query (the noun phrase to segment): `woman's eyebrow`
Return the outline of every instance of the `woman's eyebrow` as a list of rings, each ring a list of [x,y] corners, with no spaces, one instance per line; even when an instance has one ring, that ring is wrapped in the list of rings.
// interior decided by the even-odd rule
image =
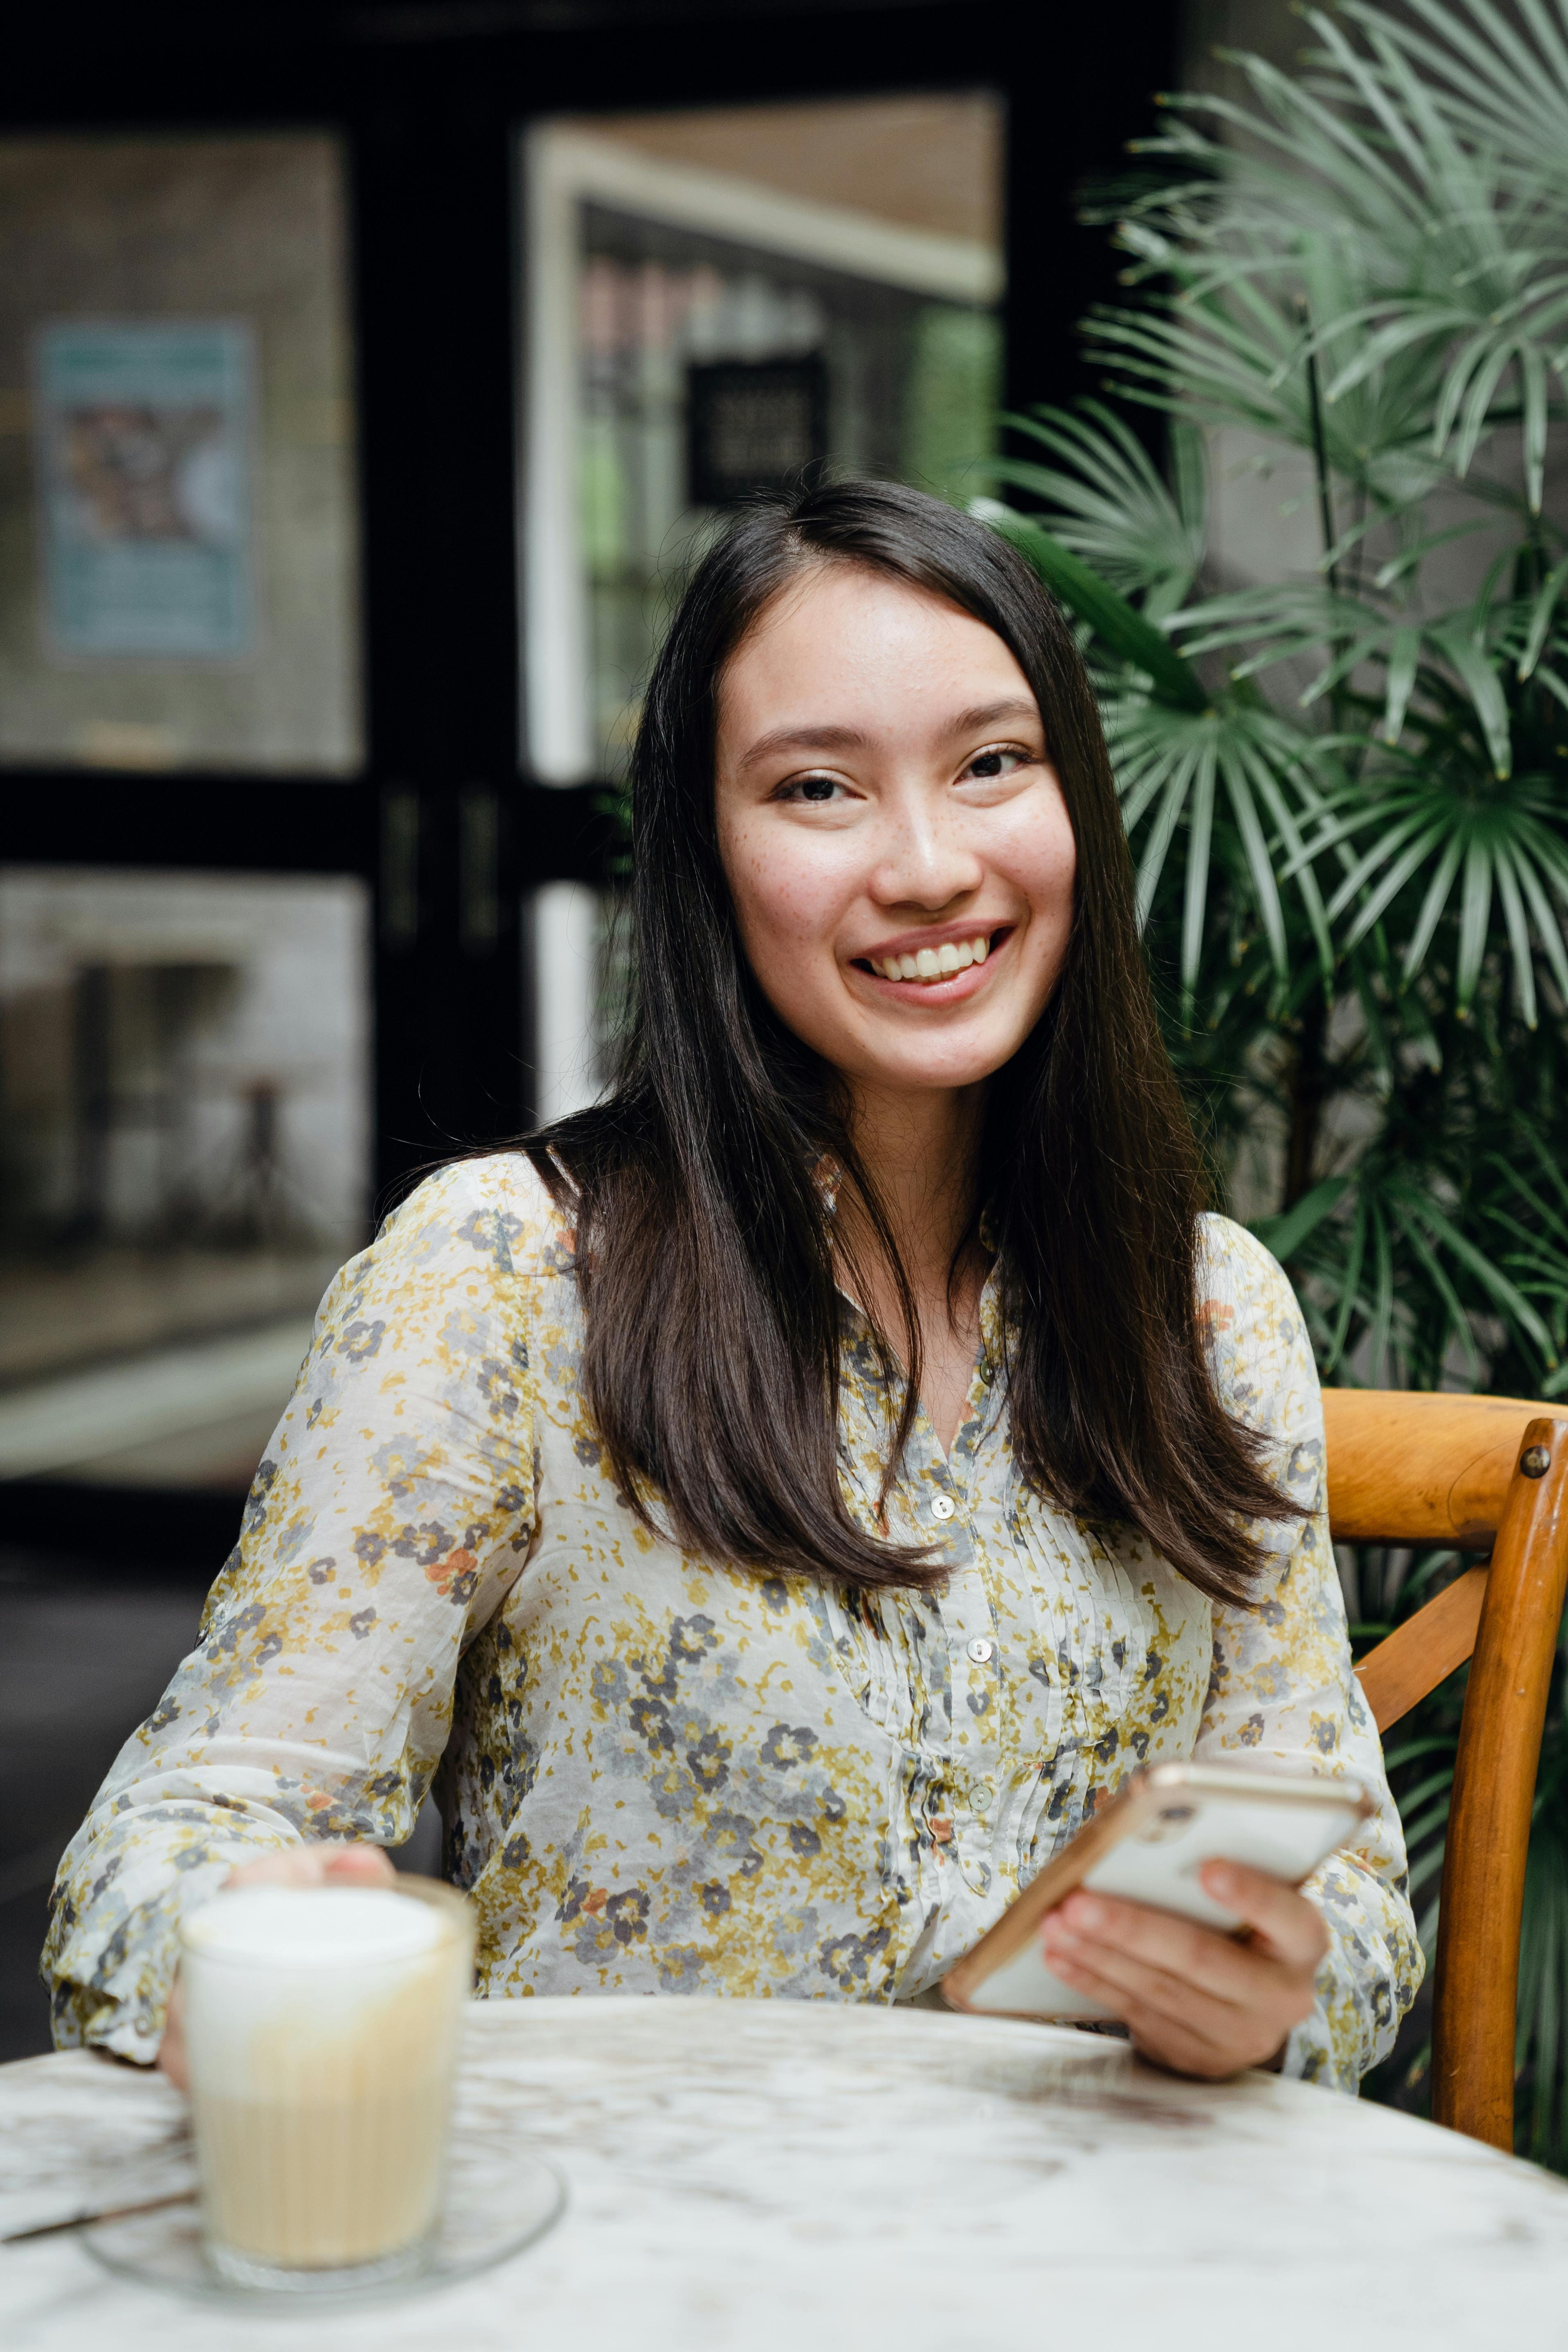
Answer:
[[[857,751],[868,748],[870,739],[861,730],[844,725],[826,723],[795,727],[784,726],[759,737],[737,761],[740,772],[782,753]],[[945,732],[953,737],[984,730],[1008,720],[1039,721],[1037,706],[1031,698],[1012,697],[957,712],[947,723]]]
[[[970,709],[956,715],[950,723],[950,733],[960,735],[984,730],[1005,721],[1024,719],[1038,724],[1040,714],[1033,698],[1013,697]]]
[[[864,750],[870,740],[860,730],[842,725],[824,724],[797,728],[785,727],[770,731],[755,740],[742,756],[736,765],[742,771],[781,752]]]

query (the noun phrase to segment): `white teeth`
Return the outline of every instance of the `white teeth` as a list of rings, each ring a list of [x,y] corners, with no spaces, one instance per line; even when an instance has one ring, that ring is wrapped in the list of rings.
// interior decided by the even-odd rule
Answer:
[[[872,969],[890,981],[931,983],[985,961],[990,951],[989,937],[984,934],[964,941],[945,943],[938,950],[922,949],[916,953],[872,960]]]

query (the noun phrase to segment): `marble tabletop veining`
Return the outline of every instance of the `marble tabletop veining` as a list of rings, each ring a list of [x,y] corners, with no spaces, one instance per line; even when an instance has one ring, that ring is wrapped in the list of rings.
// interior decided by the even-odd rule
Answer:
[[[8,2352],[974,2352],[1265,2347],[1265,2352],[1485,2345],[1517,2336],[1535,2348],[1568,2342],[1568,2184],[1432,2126],[1315,2088],[1255,2074],[1219,2087],[1165,2078],[1110,2039],[999,2020],[811,2003],[605,1999],[476,2004],[471,2015],[458,2119],[466,2163],[502,2168],[520,2143],[550,2157],[567,2176],[571,2203],[554,2232],[509,2263],[440,2294],[308,2319],[218,2311],[107,2276],[70,2235],[0,2247],[0,2338]],[[0,2068],[0,2230],[47,2221],[103,2192],[160,2194],[189,2178],[182,2102],[160,2078],[79,2053]]]

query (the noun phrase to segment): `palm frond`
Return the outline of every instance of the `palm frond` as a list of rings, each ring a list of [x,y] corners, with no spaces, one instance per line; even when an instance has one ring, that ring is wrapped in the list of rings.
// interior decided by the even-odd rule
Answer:
[[[1144,617],[1157,623],[1186,597],[1204,557],[1206,505],[1202,446],[1190,427],[1179,427],[1173,485],[1168,485],[1137,436],[1101,403],[1086,400],[1078,412],[1047,407],[1002,420],[1017,435],[1036,442],[1060,463],[1049,467],[1013,457],[994,460],[989,469],[996,480],[1034,494],[1053,510],[1054,537],[1124,594],[1142,593]]]

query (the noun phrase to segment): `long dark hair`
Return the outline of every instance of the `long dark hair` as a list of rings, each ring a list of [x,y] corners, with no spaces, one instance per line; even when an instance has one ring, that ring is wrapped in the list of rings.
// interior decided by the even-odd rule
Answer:
[[[1297,1515],[1256,1465],[1257,1442],[1221,1409],[1206,1365],[1194,1291],[1200,1161],[1156,1024],[1136,923],[1130,861],[1096,706],[1069,629],[1022,558],[984,525],[910,488],[849,481],[749,508],[696,570],[651,675],[632,772],[636,1006],[610,1098],[534,1136],[524,1148],[577,1227],[577,1270],[585,1318],[584,1394],[612,1468],[647,1524],[664,1518],[689,1548],[763,1570],[835,1575],[863,1586],[927,1583],[942,1568],[857,1526],[839,1491],[836,1435],[840,1328],[833,1219],[819,1176],[826,1154],[855,1185],[903,1306],[909,1382],[888,1474],[908,1433],[919,1374],[919,1334],[892,1234],[854,1150],[835,1075],[783,1025],[754,982],[742,948],[717,845],[713,771],[717,691],[725,664],[771,599],[805,567],[858,565],[940,596],[985,624],[1013,651],[1036,697],[1078,846],[1075,923],[1053,1001],[1024,1046],[988,1084],[983,1156],[990,1230],[1000,1261],[1014,1455],[1028,1484],[1064,1510],[1132,1526],[1206,1594],[1245,1600],[1258,1554],[1240,1520]]]

